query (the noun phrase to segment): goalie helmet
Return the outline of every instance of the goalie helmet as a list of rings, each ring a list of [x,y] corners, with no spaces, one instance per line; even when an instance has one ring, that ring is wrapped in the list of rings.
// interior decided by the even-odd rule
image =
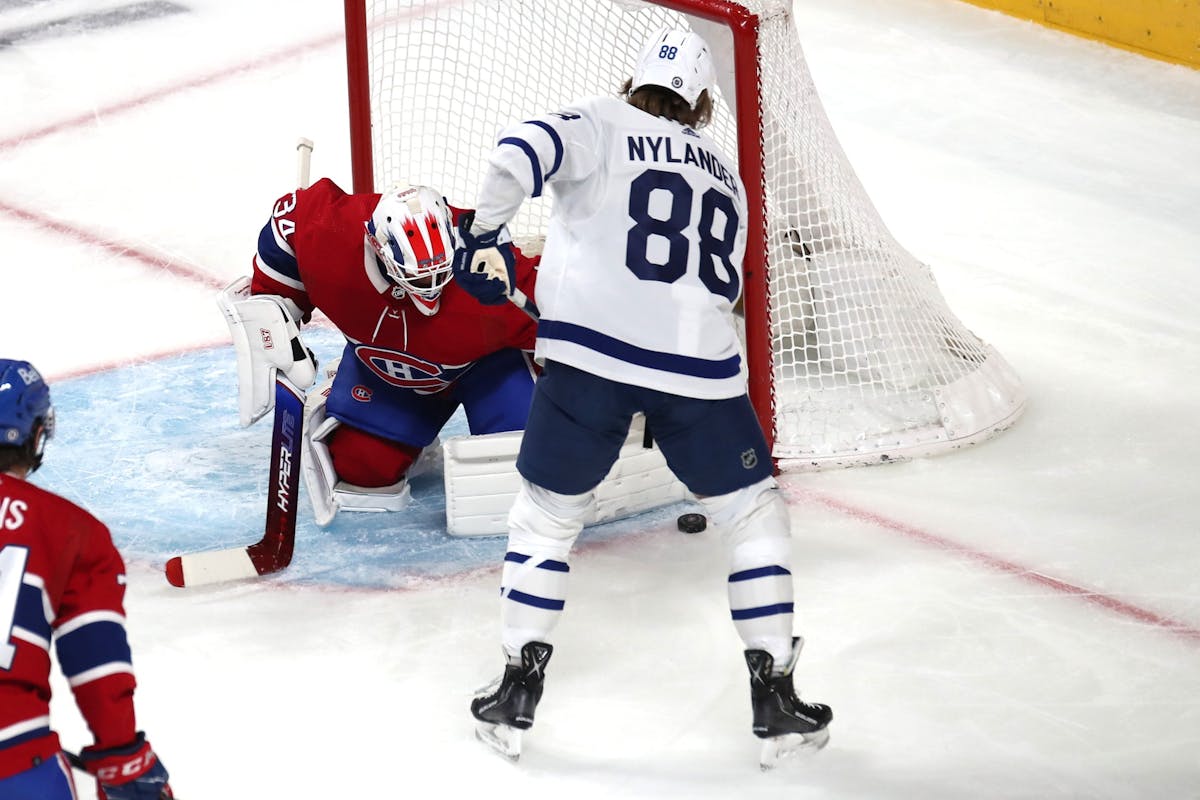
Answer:
[[[676,93],[695,109],[702,93],[707,89],[711,93],[715,79],[715,69],[708,45],[700,36],[690,31],[663,28],[649,38],[643,48],[636,63],[631,82],[631,92],[649,84],[665,88]]]
[[[452,278],[452,262],[455,245],[455,233],[450,211],[445,199],[431,188],[422,186],[397,185],[382,194],[370,220],[366,222],[366,237],[382,264],[389,278],[407,291],[428,301],[436,300],[442,289]]]
[[[54,411],[51,404],[49,390],[41,375],[29,362],[9,359],[0,359],[0,446],[27,449],[31,472],[40,466],[45,442],[54,435]]]

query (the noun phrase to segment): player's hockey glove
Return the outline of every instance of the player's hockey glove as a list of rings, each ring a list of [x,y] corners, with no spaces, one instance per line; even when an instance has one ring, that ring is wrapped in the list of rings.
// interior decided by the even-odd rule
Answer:
[[[469,212],[461,217],[459,229],[459,245],[454,252],[453,267],[455,278],[460,286],[484,305],[498,305],[505,302],[516,284],[514,253],[506,225],[493,230],[473,233],[471,229],[475,213]]]
[[[99,800],[163,800],[175,797],[168,783],[169,775],[146,740],[143,732],[139,732],[134,741],[126,746],[100,750],[85,747],[79,756],[79,765],[96,778],[99,785]]]

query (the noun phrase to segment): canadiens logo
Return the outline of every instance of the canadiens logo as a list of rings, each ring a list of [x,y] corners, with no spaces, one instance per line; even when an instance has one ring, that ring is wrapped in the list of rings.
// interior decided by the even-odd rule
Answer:
[[[368,387],[361,385],[355,385],[351,391],[351,396],[357,401],[366,403],[371,401],[373,393]]]
[[[442,390],[468,368],[470,364],[459,367],[448,367],[421,359],[408,353],[369,346],[359,346],[355,351],[358,361],[375,376],[389,385],[413,390],[419,393],[430,393]]]

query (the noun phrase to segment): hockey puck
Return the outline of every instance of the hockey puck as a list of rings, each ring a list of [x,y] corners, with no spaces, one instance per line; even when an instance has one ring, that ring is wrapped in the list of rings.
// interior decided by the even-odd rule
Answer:
[[[696,513],[688,513],[679,516],[677,519],[677,526],[679,531],[689,534],[699,533],[705,530],[707,526],[707,521],[704,515]]]

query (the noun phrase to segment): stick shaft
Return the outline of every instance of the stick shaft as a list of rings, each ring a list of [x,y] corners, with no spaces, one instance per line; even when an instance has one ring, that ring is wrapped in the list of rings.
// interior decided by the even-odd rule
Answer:
[[[303,137],[298,140],[296,147],[298,156],[298,167],[297,186],[302,189],[308,187],[310,182],[310,174],[311,156],[314,146],[312,141]]]

